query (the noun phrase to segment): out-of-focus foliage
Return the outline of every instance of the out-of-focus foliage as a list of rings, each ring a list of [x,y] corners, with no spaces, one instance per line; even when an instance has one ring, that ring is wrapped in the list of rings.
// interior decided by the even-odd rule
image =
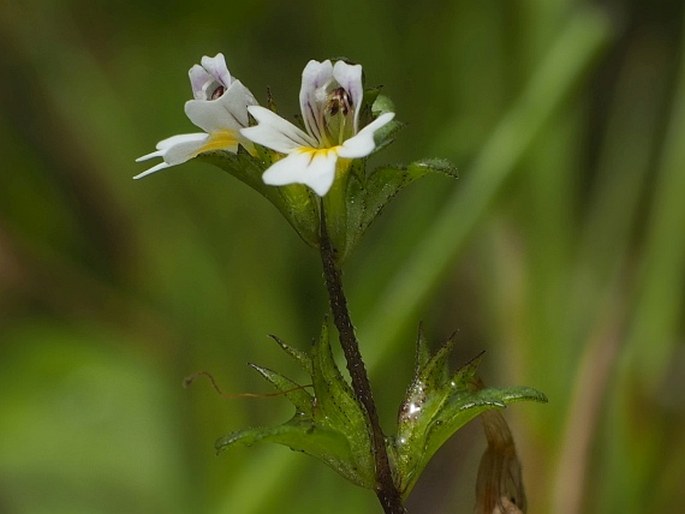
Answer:
[[[181,107],[190,94],[186,71],[203,54],[225,53],[231,70],[265,103],[269,86],[281,115],[296,114],[300,72],[308,59],[346,56],[364,65],[368,88],[382,84],[407,126],[370,166],[428,156],[446,157],[460,169],[459,181],[427,178],[404,191],[371,228],[349,262],[345,276],[351,307],[387,433],[393,433],[396,408],[412,371],[414,328],[421,317],[432,341],[457,330],[457,367],[484,349],[488,355],[480,372],[488,385],[528,384],[546,393],[551,403],[505,410],[522,460],[530,513],[666,512],[685,501],[681,483],[685,467],[685,201],[685,55],[683,2],[534,0],[322,1],[189,3],[32,0],[0,3],[0,511],[11,514],[230,513],[377,512],[376,499],[313,460],[276,446],[235,449],[216,458],[211,445],[218,436],[245,426],[274,424],[290,413],[285,399],[223,399],[201,381],[184,391],[182,377],[205,368],[227,392],[266,391],[245,362],[284,363],[283,356],[264,334],[277,333],[289,342],[316,337],[325,303],[317,255],[301,241],[271,205],[239,181],[206,163],[194,162],[136,183],[130,178],[142,169],[132,161],[165,136],[190,130]],[[486,444],[475,423],[439,452],[410,497],[411,513],[470,512],[479,458]],[[284,374],[304,381],[296,366]]]

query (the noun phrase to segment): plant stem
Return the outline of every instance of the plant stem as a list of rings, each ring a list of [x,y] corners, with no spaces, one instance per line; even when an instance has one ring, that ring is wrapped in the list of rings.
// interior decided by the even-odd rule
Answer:
[[[340,343],[344,353],[354,392],[357,399],[366,413],[375,465],[376,479],[376,494],[386,514],[403,514],[407,511],[402,504],[401,496],[393,481],[384,435],[379,420],[370,384],[349,313],[341,279],[341,272],[336,263],[334,252],[327,232],[325,216],[322,208],[320,249],[326,286],[335,324],[339,334]]]

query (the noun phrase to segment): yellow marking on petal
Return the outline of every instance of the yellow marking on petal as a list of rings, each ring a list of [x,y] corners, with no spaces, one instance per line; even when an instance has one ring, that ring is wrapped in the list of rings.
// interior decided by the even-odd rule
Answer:
[[[297,148],[296,152],[302,154],[308,154],[311,162],[317,157],[328,157],[332,153],[337,156],[338,152],[342,148],[341,144],[333,147],[325,148],[301,147]]]
[[[196,155],[207,152],[221,150],[237,148],[238,142],[237,135],[237,131],[233,130],[220,131],[212,132],[204,145],[197,151]]]

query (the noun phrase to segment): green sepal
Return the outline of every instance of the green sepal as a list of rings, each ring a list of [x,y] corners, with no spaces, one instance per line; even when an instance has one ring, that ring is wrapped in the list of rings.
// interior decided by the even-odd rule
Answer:
[[[454,338],[450,338],[431,358],[427,357],[425,338],[420,331],[417,346],[417,363],[415,375],[399,411],[397,433],[389,445],[389,452],[393,461],[398,488],[404,498],[409,494],[419,476],[437,450],[459,429],[483,412],[495,408],[502,408],[511,403],[524,400],[546,402],[545,394],[528,387],[517,387],[501,389],[480,389],[477,371],[482,355],[477,357],[462,367],[454,374],[449,372],[448,359],[454,347]]]
[[[319,244],[319,230],[320,218],[318,197],[306,186],[298,184],[276,187],[265,184],[262,179],[262,174],[277,158],[278,154],[255,144],[256,151],[254,156],[241,149],[237,154],[226,152],[212,152],[201,154],[198,158],[220,168],[246,184],[258,192],[276,207],[305,242],[312,247],[317,248]]]
[[[231,433],[217,441],[216,448],[219,452],[237,444],[251,445],[257,442],[270,442],[285,445],[293,450],[303,452],[321,460],[350,481],[365,488],[373,489],[375,482],[373,457],[364,413],[356,402],[351,388],[344,378],[334,360],[330,344],[328,322],[323,323],[320,337],[315,340],[309,353],[304,353],[289,346],[277,337],[272,337],[286,353],[310,376],[313,393],[308,391],[296,382],[268,368],[250,365],[256,370],[290,401],[295,407],[295,415],[286,423],[273,427],[257,427]]]
[[[376,144],[373,153],[377,152],[394,141],[395,135],[406,125],[395,118],[387,124],[375,132],[374,139]],[[390,98],[381,94],[377,94],[370,108],[371,115],[369,120],[361,126],[365,126],[374,119],[385,113],[396,112],[394,104]]]

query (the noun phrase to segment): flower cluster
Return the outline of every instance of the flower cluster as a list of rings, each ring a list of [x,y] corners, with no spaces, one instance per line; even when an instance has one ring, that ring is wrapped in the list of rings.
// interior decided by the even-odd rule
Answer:
[[[394,119],[394,113],[386,112],[364,127],[359,128],[359,115],[363,96],[362,67],[341,61],[310,61],[303,70],[300,100],[304,130],[284,119],[265,107],[259,106],[253,95],[241,82],[230,75],[223,55],[219,53],[214,58],[203,57],[200,65],[193,66],[189,72],[194,99],[185,103],[185,112],[189,119],[205,132],[177,135],[159,142],[155,151],[139,158],[138,162],[161,156],[164,161],[133,177],[138,179],[171,166],[183,163],[204,153],[220,151],[238,153],[240,146],[250,154],[255,155],[255,143],[276,152],[273,164],[264,171],[262,178],[265,184],[279,186],[296,183],[308,185],[318,196],[324,196],[330,189],[336,177],[336,170],[344,170],[347,160],[368,156],[375,148],[374,133]]]

